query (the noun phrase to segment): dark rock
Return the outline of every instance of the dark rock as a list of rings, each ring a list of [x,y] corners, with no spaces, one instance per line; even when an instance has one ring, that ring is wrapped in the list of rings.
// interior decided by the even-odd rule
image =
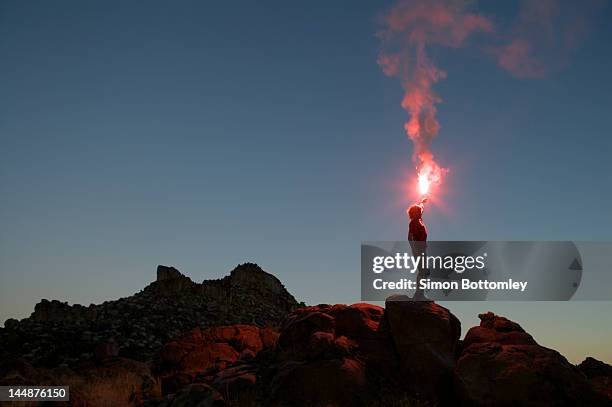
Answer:
[[[223,342],[230,343],[234,348],[242,350],[245,349],[249,349],[256,353],[264,347],[260,335],[260,328],[252,325],[237,324],[230,326],[211,327],[204,332],[204,339],[210,342]]]
[[[163,395],[172,394],[176,393],[183,388],[189,385],[193,382],[193,377],[189,374],[180,372],[173,374],[161,378],[161,391]]]
[[[234,372],[231,367],[239,361],[251,360],[255,358],[259,352],[274,346],[276,342],[271,340],[262,341],[262,337],[272,337],[271,328],[260,328],[253,326],[240,324],[232,326],[224,326],[212,327],[203,331],[198,328],[185,332],[163,346],[154,359],[154,373],[163,380],[162,391],[176,391],[179,384],[183,385],[196,381],[200,376],[212,374],[212,380],[217,379],[215,387],[222,387],[227,390],[228,386],[235,390],[241,387],[246,381],[254,382],[250,376],[237,380],[227,381],[233,377]]]
[[[239,360],[246,361],[250,360],[254,358],[255,358],[256,354],[253,350],[249,349],[245,349],[239,353]]]
[[[400,367],[405,384],[413,394],[417,394],[424,399],[436,402],[444,402],[452,387],[453,373],[455,366],[455,354],[460,334],[460,322],[449,310],[430,301],[410,301],[402,296],[395,296],[387,299],[385,305],[385,314],[389,323],[393,344],[399,357]]]
[[[287,359],[298,360],[305,359],[310,352],[310,337],[314,332],[334,333],[334,328],[335,324],[334,319],[331,315],[319,311],[313,307],[306,307],[291,315],[283,327],[278,342],[279,347]]]
[[[39,385],[70,384],[72,406],[101,406],[106,405],[154,407],[242,405],[334,405],[338,407],[368,405],[520,405],[611,405],[611,367],[590,357],[575,367],[554,350],[542,347],[519,324],[491,313],[480,314],[481,326],[470,328],[463,341],[459,341],[460,322],[445,308],[431,302],[412,302],[401,296],[388,298],[385,309],[371,304],[305,306],[301,308],[276,278],[250,263],[236,267],[227,278],[196,283],[172,267],[159,266],[157,280],[134,296],[87,307],[43,299],[30,318],[19,321],[8,320],[0,331],[0,384]]]
[[[301,406],[358,406],[365,405],[368,398],[368,386],[365,365],[359,361],[347,358],[342,359],[320,360],[298,363],[286,363],[279,369],[279,373],[274,378],[272,384],[272,397],[275,403],[282,405]]]
[[[586,376],[593,389],[609,399],[612,405],[612,366],[591,357],[587,357],[584,361],[577,366],[580,371]]]
[[[261,328],[259,332],[261,341],[264,348],[272,348],[276,347],[280,335],[278,331],[275,330],[270,327]]]
[[[211,384],[217,390],[228,398],[235,397],[240,394],[251,392],[255,387],[257,380],[257,376],[250,365],[243,365],[223,370],[212,379]]]
[[[310,351],[309,357],[314,359],[320,357],[325,357],[332,354],[335,349],[335,339],[333,333],[325,332],[313,332],[310,337],[310,341],[309,345]]]
[[[102,361],[106,359],[114,357],[119,355],[119,349],[118,345],[114,342],[105,342],[100,344],[95,348],[94,353],[94,358],[99,361]]]
[[[555,405],[560,406],[586,406],[609,405],[608,401],[592,390],[584,375],[556,351],[540,346],[517,324],[502,317],[488,313],[480,315],[481,323],[479,327],[471,328],[464,341],[464,348],[457,363],[455,374],[455,382],[458,399],[469,405],[480,406]]]
[[[497,316],[491,312],[478,315],[481,320],[480,326],[471,328],[466,335],[463,341],[463,347],[467,347],[473,343],[493,342],[503,344],[511,344],[536,345],[535,340],[527,333],[523,329],[520,325],[503,317]]]
[[[133,296],[90,306],[70,305],[66,302],[43,300],[38,304],[30,317],[20,321],[8,320],[0,333],[0,348],[3,352],[24,358],[37,367],[54,367],[64,363],[70,366],[80,363],[83,355],[96,355],[96,347],[101,343],[113,342],[118,346],[120,356],[142,361],[150,361],[159,348],[178,334],[198,326],[204,328],[221,325],[247,324],[252,325],[278,327],[289,313],[297,308],[298,302],[283,286],[278,279],[250,262],[233,269],[229,276],[218,280],[207,280],[198,285],[173,267],[157,266],[157,280]],[[279,334],[272,329],[270,333],[261,330],[259,339],[245,332],[241,340],[251,341],[255,351],[263,345],[263,341],[276,342]]]
[[[158,265],[157,270],[157,281],[177,279],[180,278],[185,277],[180,271],[173,267],[169,267],[161,265]]]
[[[612,366],[609,365],[592,357],[588,357],[577,366],[579,370],[585,374],[588,378],[603,377],[612,377]]]
[[[10,318],[6,320],[4,324],[4,328],[8,330],[13,330],[17,328],[19,324],[19,321],[15,319],[11,318]]]

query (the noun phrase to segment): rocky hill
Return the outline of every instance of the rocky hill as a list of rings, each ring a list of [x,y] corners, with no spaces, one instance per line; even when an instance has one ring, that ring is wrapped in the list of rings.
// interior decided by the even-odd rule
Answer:
[[[264,271],[257,264],[247,263],[238,266],[225,278],[196,283],[172,267],[158,266],[156,280],[138,293],[129,297],[90,306],[72,305],[54,300],[50,301],[44,299],[36,305],[31,317],[18,321],[11,318],[5,322],[5,328],[0,330],[0,350],[13,356],[18,356],[35,366],[71,366],[95,357],[96,349],[100,352],[112,352],[139,361],[147,361],[166,341],[180,333],[196,326],[204,328],[211,326],[243,323],[259,326],[278,326],[289,313],[298,307],[298,303],[276,277]]]
[[[159,266],[156,281],[132,297],[89,307],[42,301],[29,319],[8,322],[0,332],[3,355],[0,359],[0,385],[70,385],[71,406],[95,407],[118,406],[163,407],[354,406],[612,406],[612,367],[590,357],[576,367],[559,353],[540,344],[517,323],[490,312],[480,314],[480,325],[470,328],[460,340],[460,321],[447,309],[431,301],[415,302],[404,296],[388,297],[384,308],[369,304],[304,306],[297,303],[276,278],[252,264],[241,265],[223,279],[196,284],[175,269]]]
[[[156,356],[152,372],[159,380],[162,397],[147,400],[146,407],[170,407],[196,405],[208,399],[207,405],[294,406],[547,406],[611,406],[612,367],[590,358],[576,367],[557,352],[540,345],[519,324],[490,312],[479,315],[481,323],[468,331],[464,339],[460,341],[460,322],[449,310],[433,302],[414,302],[403,296],[387,298],[385,308],[369,304],[339,305],[322,305],[300,308],[289,315],[278,334],[251,326],[214,327],[206,330],[194,329],[166,344]]]

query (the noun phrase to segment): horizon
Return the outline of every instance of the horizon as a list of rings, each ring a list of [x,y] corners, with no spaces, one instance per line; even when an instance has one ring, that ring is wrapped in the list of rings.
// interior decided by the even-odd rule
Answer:
[[[564,322],[563,316],[554,315],[555,307],[565,308],[564,312],[569,314],[566,322],[573,319],[573,328],[589,328],[578,318],[586,312],[592,317],[607,317],[607,301],[569,301],[564,302],[552,301],[509,301],[503,302],[487,301],[438,302],[447,308],[460,319],[462,339],[469,328],[479,325],[480,321],[477,315],[491,311],[498,315],[506,317],[522,326],[540,345],[556,349],[572,363],[578,364],[587,357],[594,357],[607,363],[612,360],[609,348],[606,341],[584,342],[584,337],[579,330],[565,332],[563,336],[553,335],[538,335],[537,323],[530,322],[527,316],[533,313],[533,306],[541,306],[560,323]],[[229,276],[230,272],[242,264],[251,262],[245,261],[230,268],[224,273],[217,273],[211,276],[205,275],[199,279],[172,264],[160,264],[151,268],[151,278],[129,292],[130,288],[126,287],[123,294],[117,297],[98,298],[91,302],[74,302],[66,299],[48,298],[41,298],[37,303],[43,299],[67,302],[71,305],[79,304],[86,306],[93,304],[99,305],[107,301],[113,301],[135,295],[150,284],[156,281],[156,268],[161,265],[169,267],[174,267],[183,275],[197,283]],[[264,271],[279,279],[288,292],[299,302],[305,300],[295,294],[291,287],[287,286],[281,276],[255,262]],[[367,302],[358,300],[346,304],[368,303],[384,307],[384,302],[378,301],[371,301]],[[310,303],[306,301],[307,306],[323,304],[327,302],[318,302]],[[567,345],[582,342],[579,347],[572,347]],[[592,305],[598,304],[603,306],[598,309]],[[31,304],[31,312],[33,313],[35,304]],[[589,304],[585,309],[583,304]]]
[[[404,93],[399,79],[385,76],[378,64],[380,16],[395,3],[346,2],[293,5],[281,2],[208,5],[185,2],[84,3],[62,2],[0,2],[0,74],[6,87],[0,96],[0,191],[3,201],[0,212],[0,320],[27,317],[42,298],[86,304],[132,295],[153,277],[155,264],[173,266],[195,281],[223,277],[239,263],[254,262],[278,278],[297,299],[309,303],[359,303],[359,246],[362,241],[406,239],[408,221],[404,210],[415,198],[405,191],[414,176],[413,147],[403,128],[409,116],[400,104]],[[448,76],[433,87],[443,100],[437,107],[441,130],[431,145],[438,161],[450,170],[439,194],[425,214],[430,240],[611,240],[612,218],[608,215],[612,192],[609,164],[612,94],[612,43],[611,8],[607,6],[585,20],[589,28],[567,55],[557,47],[543,54],[553,66],[538,78],[519,78],[490,55],[491,43],[512,30],[520,12],[520,2],[502,4],[483,1],[473,7],[495,22],[495,34],[470,37],[463,48],[432,46],[429,56]],[[589,355],[612,364],[610,302],[442,303],[461,319],[462,330],[478,324],[477,314],[490,310],[517,322],[543,346],[554,348],[576,364]]]

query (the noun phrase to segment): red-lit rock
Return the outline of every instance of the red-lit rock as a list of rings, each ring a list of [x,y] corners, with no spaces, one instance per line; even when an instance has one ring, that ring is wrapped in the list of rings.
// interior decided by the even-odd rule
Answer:
[[[479,327],[471,328],[467,334],[463,349],[457,363],[455,379],[457,398],[467,404],[477,406],[551,405],[566,406],[588,406],[609,405],[609,400],[594,391],[583,374],[556,351],[538,345],[518,324],[490,313],[480,314],[481,322]]]

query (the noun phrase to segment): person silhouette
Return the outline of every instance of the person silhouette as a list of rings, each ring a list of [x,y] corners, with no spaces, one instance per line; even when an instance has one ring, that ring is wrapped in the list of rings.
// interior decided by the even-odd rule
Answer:
[[[407,210],[407,214],[410,220],[408,231],[408,238],[412,250],[413,256],[417,257],[422,255],[426,256],[426,250],[427,230],[422,217],[424,210],[424,205],[427,201],[427,197],[423,197],[419,204],[412,204]],[[424,290],[420,288],[420,282],[429,272],[427,268],[422,264],[418,269],[416,280],[417,287],[413,299],[418,300],[425,300]]]

